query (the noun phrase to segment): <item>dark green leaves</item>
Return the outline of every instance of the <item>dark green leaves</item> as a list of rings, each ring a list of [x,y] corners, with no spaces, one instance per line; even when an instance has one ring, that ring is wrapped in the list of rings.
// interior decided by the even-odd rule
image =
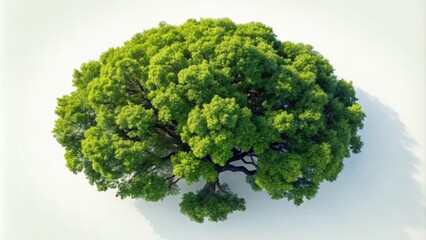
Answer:
[[[218,192],[214,190],[214,186],[205,185],[208,187],[198,192],[195,194],[191,192],[184,194],[180,206],[181,212],[186,215],[192,220],[201,224],[204,220],[204,218],[208,218],[209,221],[223,221],[227,219],[228,214],[235,211],[245,211],[245,200],[237,197],[237,195],[231,193],[225,184],[222,187],[222,192]]]

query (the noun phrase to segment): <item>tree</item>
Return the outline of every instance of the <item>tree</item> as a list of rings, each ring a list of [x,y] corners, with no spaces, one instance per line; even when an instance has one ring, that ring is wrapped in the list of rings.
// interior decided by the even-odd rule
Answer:
[[[196,193],[185,193],[180,204],[181,212],[196,222],[225,220],[230,212],[245,210],[245,200],[232,193],[228,186],[220,181],[220,173],[229,171],[246,175],[246,181],[255,191],[264,190],[274,199],[288,199],[298,205],[314,197],[321,182],[335,180],[343,167],[343,159],[361,151],[362,142],[356,131],[362,128],[365,115],[357,101],[352,83],[337,78],[333,73],[333,68],[326,59],[309,45],[278,40],[271,28],[260,23],[236,24],[228,19],[192,19],[179,26],[162,23],[157,27],[137,34],[123,46],[109,49],[98,60],[85,63],[73,75],[74,91],[58,99],[57,115],[54,136],[65,149],[66,166],[74,173],[83,172],[91,184],[95,184],[99,190],[116,189],[119,197],[143,198],[148,201],[157,201],[178,191],[177,181],[184,178],[188,184],[205,180],[205,187]]]

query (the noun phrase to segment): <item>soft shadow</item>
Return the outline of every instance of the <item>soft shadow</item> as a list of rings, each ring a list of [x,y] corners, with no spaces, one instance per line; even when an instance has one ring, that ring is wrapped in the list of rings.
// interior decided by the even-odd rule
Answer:
[[[272,200],[263,192],[253,192],[245,182],[243,175],[222,174],[221,182],[227,182],[233,191],[246,199],[247,211],[232,213],[226,222],[198,224],[189,220],[179,212],[180,195],[170,197],[159,203],[148,203],[141,200],[136,202],[136,206],[140,213],[149,220],[157,233],[167,239],[179,240],[196,239],[329,239],[399,239],[408,239],[404,229],[408,227],[418,228],[424,222],[420,187],[412,177],[414,166],[419,161],[409,150],[415,143],[408,135],[396,112],[373,97],[358,89],[357,95],[366,114],[365,127],[361,133],[364,145],[361,153],[345,160],[345,167],[335,182],[322,184],[316,197],[298,207],[285,200]]]

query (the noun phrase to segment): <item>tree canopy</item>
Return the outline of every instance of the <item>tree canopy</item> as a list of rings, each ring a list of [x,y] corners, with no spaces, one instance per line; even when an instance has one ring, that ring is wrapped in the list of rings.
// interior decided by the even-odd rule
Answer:
[[[180,204],[181,212],[196,222],[225,220],[232,211],[245,211],[245,200],[235,195],[226,184],[220,181],[220,173],[227,171],[244,174],[247,182],[256,191],[263,190],[274,199],[288,199],[298,205],[316,195],[321,181],[334,181],[342,170],[344,158],[361,151],[362,142],[357,132],[362,128],[365,115],[357,101],[352,83],[338,78],[328,60],[309,45],[278,40],[271,28],[259,22],[237,24],[229,19],[191,19],[178,26],[161,23],[156,27],[135,35],[121,47],[111,48],[102,54],[98,60],[85,63],[73,75],[74,91],[58,99],[56,113],[58,117],[53,131],[56,139],[65,149],[66,166],[74,173],[83,172],[90,183],[96,185],[99,190],[116,189],[119,197],[143,198],[148,201],[157,201],[178,192],[178,181],[183,178],[189,184],[204,181],[205,187],[196,192],[185,193]]]

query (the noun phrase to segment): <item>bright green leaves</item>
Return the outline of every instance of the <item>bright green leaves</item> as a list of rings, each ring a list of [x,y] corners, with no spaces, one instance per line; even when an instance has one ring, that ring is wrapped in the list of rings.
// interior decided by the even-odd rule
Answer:
[[[84,131],[92,125],[95,124],[94,121],[95,116],[93,110],[89,107],[83,91],[77,91],[69,95],[58,99],[58,108],[56,109],[56,113],[60,118],[56,123],[58,127],[54,129],[55,136],[60,143],[69,144],[75,145],[77,143],[83,138]]]
[[[76,70],[74,70],[73,79],[73,84],[75,87],[85,89],[88,83],[99,76],[100,74],[101,65],[99,62],[95,61],[89,61],[89,62],[82,64],[80,71]]]
[[[285,152],[268,151],[259,156],[259,161],[257,173],[255,176],[255,184],[250,184],[256,189],[257,186],[263,189],[274,199],[286,198],[295,202],[295,204],[299,204],[303,202],[304,198],[309,199],[313,198],[317,192],[319,183],[324,180],[324,173],[331,160],[331,151],[329,143],[318,144],[307,147],[306,151],[300,154]]]
[[[304,176],[309,178],[312,181],[318,183],[324,180],[324,173],[323,173],[326,169],[327,165],[331,162],[331,151],[330,144],[326,143],[320,143],[322,144],[317,144],[309,146],[304,154],[302,154],[303,158],[301,162],[304,170]]]
[[[90,83],[88,87],[90,92],[89,93],[88,99],[91,103],[93,108],[95,108],[100,105],[107,105],[112,108],[118,105],[122,105],[126,104],[129,98],[126,94],[125,87],[122,83],[120,77],[114,76],[116,77],[107,78],[103,77],[96,79]]]
[[[278,133],[283,134],[281,133],[292,134],[294,131],[294,122],[293,124],[294,119],[293,115],[288,113],[287,112],[282,110],[277,110],[279,111],[272,112],[268,114],[270,119],[271,119],[272,127],[277,130]]]
[[[143,198],[150,201],[157,201],[176,192],[178,179],[185,179],[188,184],[206,180],[206,187],[196,193],[188,193],[183,196],[181,211],[194,221],[201,222],[206,218],[212,221],[224,220],[233,211],[245,209],[244,200],[233,194],[225,185],[219,184],[220,173],[225,171],[240,172],[247,175],[246,181],[256,191],[264,189],[273,199],[285,198],[299,204],[315,196],[322,181],[334,181],[343,168],[343,160],[352,153],[359,153],[363,144],[357,132],[362,128],[365,115],[357,101],[352,83],[337,79],[329,62],[309,45],[278,40],[270,27],[260,23],[236,24],[229,19],[191,19],[178,27],[163,22],[157,27],[137,34],[122,46],[109,49],[101,55],[98,61],[89,61],[73,72],[73,84],[76,90],[58,100],[57,115],[54,136],[65,149],[66,166],[74,173],[83,172],[91,184],[95,184],[101,192],[113,188],[120,197]]]
[[[180,205],[181,212],[186,215],[192,220],[201,224],[204,220],[204,218],[208,218],[209,221],[223,221],[227,219],[227,215],[235,211],[245,211],[245,200],[237,197],[237,195],[231,193],[225,184],[223,184],[222,189],[223,192],[217,192],[211,189],[204,189],[199,191],[195,194],[191,192],[183,195],[182,201]]]
[[[116,162],[121,162],[123,166],[125,172],[132,172],[136,168],[142,166],[148,162],[154,162],[155,158],[149,154],[149,147],[148,142],[138,142],[140,141],[135,142],[130,140],[117,139],[117,137],[113,137],[117,140],[113,144],[114,150],[115,152],[114,157]]]
[[[172,157],[171,160],[173,164],[173,172],[177,177],[181,178],[185,178],[188,184],[194,183],[199,181],[200,177],[201,177],[208,182],[213,182],[217,180],[218,174],[214,169],[213,163],[197,158],[191,153],[185,152],[180,152]]]
[[[362,110],[360,105],[356,103],[346,108],[347,112],[350,126],[351,128],[351,132],[350,147],[353,153],[359,153],[363,144],[360,138],[357,134],[358,129],[362,129],[364,125],[363,126],[363,121],[366,115],[365,114]]]
[[[115,154],[115,150],[113,144],[112,136],[108,135],[108,133],[103,131],[97,127],[93,127],[85,132],[85,139],[81,142],[82,146],[82,152],[85,158],[90,159],[92,163],[93,169],[98,172],[107,179],[111,180],[115,179],[121,175],[123,170],[123,166],[122,163],[114,158]]]
[[[357,104],[350,105],[352,106],[347,107],[348,115],[349,122],[359,124],[360,126],[364,126],[362,124],[362,121],[365,116],[361,109],[361,105],[356,103]]]
[[[172,82],[166,87],[162,90],[156,90],[155,96],[152,100],[152,105],[158,109],[158,118],[163,124],[167,124],[173,121],[178,121],[180,122],[185,121],[187,112],[190,108],[182,93],[179,86]]]
[[[188,61],[184,54],[184,45],[176,43],[166,47],[161,50],[154,56],[151,59],[149,67],[149,75],[147,83],[148,88],[151,90],[161,89],[166,87],[171,82],[176,82],[179,71],[188,66]]]
[[[145,137],[149,130],[151,130],[155,121],[155,115],[152,109],[147,110],[142,107],[143,106],[131,104],[123,107],[119,110],[116,116],[116,122],[119,128],[125,131],[129,137],[133,138],[137,138],[141,139]]]
[[[307,54],[313,54],[313,48],[311,45],[300,43],[295,43],[288,41],[284,41],[282,44],[283,57],[284,57],[292,61],[292,62],[295,61],[298,56],[304,56]]]
[[[117,196],[124,198],[129,196],[133,198],[142,198],[148,201],[158,201],[164,198],[168,191],[168,187],[166,183],[162,177],[154,174],[145,174],[147,175],[133,177],[130,181],[123,183],[119,185],[120,187],[118,193],[117,191]]]
[[[273,87],[274,81],[269,79],[275,74],[276,74],[279,68],[279,62],[280,60],[272,46],[264,42],[266,40],[259,38],[252,39],[252,38],[235,35],[234,36],[225,38],[223,42],[217,46],[216,51],[217,56],[213,63],[219,68],[223,68],[228,69],[230,75],[234,77],[234,84],[239,87],[240,92],[241,91],[247,92],[251,90],[255,90],[268,89]]]
[[[292,186],[291,183],[297,180],[298,177],[302,174],[301,169],[301,156],[294,154],[287,154],[281,153],[274,151],[268,151],[259,156],[260,161],[259,161],[257,173],[255,182],[260,188],[265,189],[268,194],[274,199],[279,199],[284,197],[287,191],[291,190]]]
[[[255,138],[256,142],[253,147],[255,152],[259,154],[263,153],[266,149],[270,148],[271,144],[282,141],[282,135],[292,135],[295,130],[295,124],[293,115],[281,110],[276,111],[268,111],[264,116],[260,116],[256,117],[255,122],[256,128],[258,129]]]
[[[136,142],[121,139],[117,134],[110,135],[106,132],[96,127],[93,127],[85,132],[85,138],[82,142],[82,153],[86,159],[90,159],[91,163],[90,169],[95,172],[101,174],[96,178],[103,179],[107,183],[109,187],[118,187],[117,195],[123,197],[143,198],[149,201],[157,201],[165,197],[169,190],[163,175],[159,170],[163,167],[157,163],[155,158],[150,152],[148,142]],[[135,173],[135,169],[142,169],[146,174]]]
[[[89,106],[83,90],[79,91],[76,91],[69,95],[58,99],[58,108],[56,109],[56,113],[59,117],[55,124],[55,129],[53,130],[54,136],[61,145],[65,147],[66,151],[65,155],[66,165],[72,172],[76,173],[83,170],[81,147],[81,142],[84,138],[85,131],[93,125],[95,125],[95,115],[93,110]]]
[[[264,42],[268,43],[268,45],[270,45],[274,46],[275,43],[279,43],[271,27],[269,27],[259,22],[252,22],[248,24],[239,24],[235,34],[238,36],[247,37],[257,42],[257,43]]]
[[[287,65],[282,65],[276,77],[272,92],[273,92],[275,99],[272,99],[271,104],[274,106],[282,108],[288,107],[290,100],[295,99],[299,95],[302,90],[302,86],[299,83],[299,77],[297,72],[295,68],[291,66]]]
[[[179,84],[182,85],[182,89],[186,92],[187,99],[191,101],[198,105],[209,102],[215,94],[219,93],[220,86],[219,82],[215,80],[215,78],[212,67],[205,61],[199,65],[193,65],[179,72]]]
[[[96,110],[100,106],[106,106],[111,109],[116,107],[125,105],[130,102],[139,104],[143,103],[146,96],[141,82],[147,77],[147,69],[140,66],[139,60],[122,56],[122,52],[116,49],[112,49],[104,54],[110,57],[106,59],[111,58],[108,62],[101,66],[100,76],[89,83],[87,87],[89,93],[87,98],[90,102],[92,107]],[[131,50],[129,54],[134,54]],[[141,56],[135,55],[136,58]]]
[[[301,154],[297,155],[289,154],[288,158],[298,159],[297,161],[300,165],[300,174],[291,184],[291,188],[285,192],[281,192],[282,196],[293,201],[296,205],[300,205],[305,199],[309,200],[315,197],[319,188],[319,184],[326,179],[328,168],[333,167],[334,163],[332,161],[331,148],[329,143],[322,143],[320,144],[313,144],[309,146],[306,146],[306,150]]]
[[[127,82],[130,84],[134,84],[136,88],[140,86],[137,85],[140,85],[139,79],[141,79],[147,76],[144,76],[144,73],[140,64],[138,61],[132,58],[125,58],[117,62],[117,75],[121,77],[123,81],[123,82]],[[130,52],[131,55],[133,55],[133,52]],[[137,90],[142,91],[142,88]],[[137,55],[133,57],[139,57]]]
[[[298,126],[302,133],[310,137],[316,135],[318,132],[319,128],[323,123],[323,121],[321,121],[321,113],[312,111],[311,110],[307,110],[303,112],[298,116],[299,126]]]
[[[355,96],[355,91],[352,85],[352,82],[347,82],[342,80],[337,82],[337,85],[335,89],[335,95],[339,100],[345,107],[347,107],[353,104],[357,99]]]
[[[178,81],[178,74],[180,71],[188,66],[188,61],[185,55],[185,49],[183,45],[179,43],[177,43],[166,47],[159,51],[156,55],[152,57],[149,66],[149,73],[146,86],[149,91],[148,98],[152,101],[152,105],[159,110],[158,119],[164,123],[168,123],[172,121],[181,120],[185,119],[185,115],[189,107],[186,99],[183,94],[181,87],[177,85]]]
[[[247,151],[251,148],[254,142],[252,135],[255,130],[255,126],[251,121],[251,111],[247,108],[240,108],[234,99],[225,99],[216,95],[209,104],[204,104],[202,108],[196,107],[190,113],[188,119],[188,125],[183,128],[182,140],[189,144],[194,155],[199,158],[203,158],[210,155],[213,162],[223,166],[232,155],[231,148],[236,147]]]
[[[199,64],[205,60],[213,60],[216,58],[215,55],[216,46],[222,42],[225,37],[233,34],[236,28],[236,26],[231,20],[227,19],[222,19],[219,21],[212,19],[203,19],[202,21],[198,21],[190,19],[187,22],[180,26],[180,29],[185,38],[189,50],[191,54],[190,62],[195,65]]]
[[[146,57],[151,58],[155,55],[162,49],[176,43],[182,42],[183,38],[181,30],[174,26],[163,22],[159,24],[158,28],[154,28],[146,30],[142,33],[137,33],[132,39],[126,46],[140,45],[145,49]]]

